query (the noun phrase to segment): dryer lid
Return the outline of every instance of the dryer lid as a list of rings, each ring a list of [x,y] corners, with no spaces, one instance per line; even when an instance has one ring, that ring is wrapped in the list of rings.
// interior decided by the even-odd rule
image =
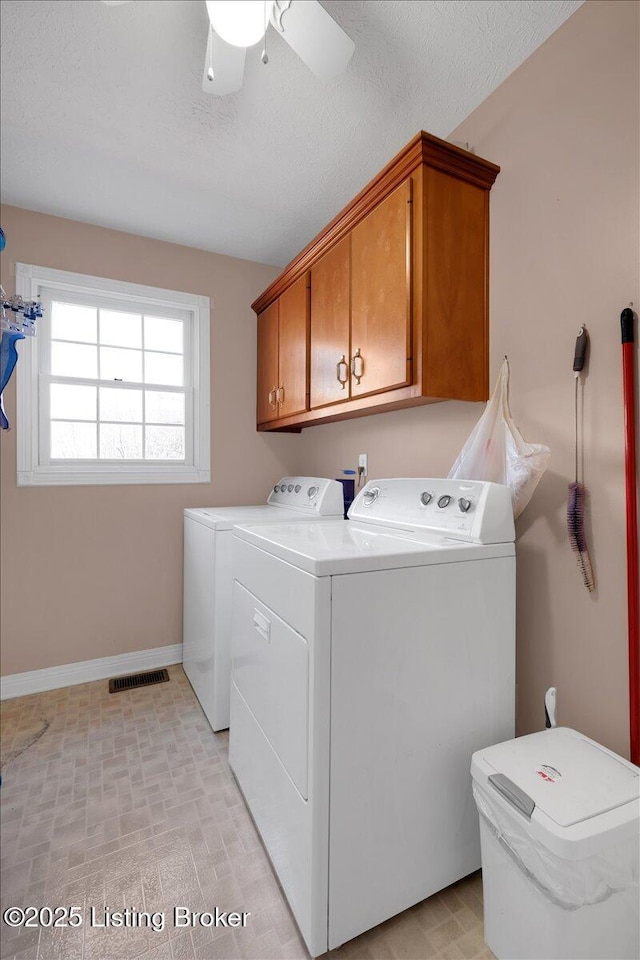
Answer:
[[[234,528],[234,535],[253,544],[262,550],[318,577],[418,566],[514,556],[514,545],[510,543],[485,545],[472,544],[435,535],[416,538],[413,531],[351,521],[326,521],[322,523],[240,525]]]

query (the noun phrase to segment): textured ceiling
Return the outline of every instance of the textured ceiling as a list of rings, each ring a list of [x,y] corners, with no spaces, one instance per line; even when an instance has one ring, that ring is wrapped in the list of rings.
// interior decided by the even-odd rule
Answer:
[[[208,22],[204,0],[142,0],[111,8],[95,0],[7,0],[2,3],[2,172],[4,201],[28,208],[272,264],[283,264],[296,254],[420,128],[444,137],[582,4],[580,0],[326,0],[323,4],[356,43],[356,52],[345,75],[323,86],[271,28],[268,66],[261,65],[259,45],[248,51],[244,88],[238,93],[220,100],[201,92],[201,81]]]

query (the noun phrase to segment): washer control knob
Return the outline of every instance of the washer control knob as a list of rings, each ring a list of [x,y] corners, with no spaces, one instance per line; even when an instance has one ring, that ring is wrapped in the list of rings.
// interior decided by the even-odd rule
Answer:
[[[429,492],[425,491],[421,495],[420,499],[422,504],[426,506],[431,502],[433,498],[433,494]]]
[[[439,508],[446,508],[451,502],[453,496],[447,495],[443,495],[438,498],[437,504]]]
[[[466,513],[470,510],[472,504],[472,500],[462,497],[458,499],[458,505],[461,512]]]
[[[277,484],[276,484],[273,489],[276,493],[280,491],[280,486]]]
[[[373,487],[363,493],[363,504],[366,506],[370,506],[374,504],[377,499],[380,493],[379,487]]]
[[[299,493],[301,489],[301,485],[300,484],[296,484],[294,489],[295,491],[295,493]]]
[[[287,490],[288,488],[288,492],[292,493],[294,489],[294,485],[293,484],[289,484]]]
[[[309,499],[313,499],[317,496],[319,488],[316,485],[309,487],[307,491],[307,495]]]

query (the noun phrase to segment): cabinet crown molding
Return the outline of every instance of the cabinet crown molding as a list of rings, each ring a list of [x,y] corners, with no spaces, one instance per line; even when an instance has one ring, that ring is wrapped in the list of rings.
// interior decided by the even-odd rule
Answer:
[[[420,131],[383,169],[284,269],[281,273],[253,303],[251,308],[257,313],[261,313],[298,279],[333,246],[351,231],[353,227],[371,212],[383,198],[417,168],[424,164],[437,169],[487,190],[491,188],[500,170],[499,166],[424,131]]]

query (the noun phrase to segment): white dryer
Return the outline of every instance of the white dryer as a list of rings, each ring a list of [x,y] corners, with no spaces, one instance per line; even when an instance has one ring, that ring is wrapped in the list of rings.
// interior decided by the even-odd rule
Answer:
[[[234,567],[230,763],[312,956],[322,955],[480,867],[479,832],[469,773],[470,758],[476,749],[513,737],[515,676],[515,558],[512,504],[508,488],[485,482],[426,479],[393,479],[367,483],[352,505],[347,523],[237,526],[233,539]]]
[[[213,507],[185,509],[184,515],[183,667],[214,732],[229,727],[230,647],[232,575],[231,566],[232,528],[237,523],[250,523],[334,520],[343,517],[343,488],[337,481],[322,478],[288,477],[279,481],[272,489],[265,504],[254,506]]]

